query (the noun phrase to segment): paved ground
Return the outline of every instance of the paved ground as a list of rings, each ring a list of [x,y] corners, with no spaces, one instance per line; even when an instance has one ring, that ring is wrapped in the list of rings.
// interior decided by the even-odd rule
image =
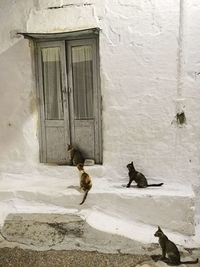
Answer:
[[[108,254],[96,252],[76,251],[73,250],[69,251],[57,251],[53,250],[45,251],[37,251],[27,250],[16,248],[0,248],[0,267],[168,267],[165,263],[160,261],[155,263],[149,256],[145,255],[115,254]],[[200,253],[199,249],[191,251],[189,249],[188,252],[193,258],[199,257]],[[188,265],[184,264],[179,265],[179,267],[200,267],[200,263],[196,264],[192,264]]]
[[[0,267],[168,267],[165,263],[160,261],[156,263],[149,256],[145,255],[115,254],[108,254],[95,252],[71,251],[59,251],[51,250],[42,252],[40,251],[25,250],[16,248],[0,248]],[[199,257],[200,253],[199,249],[194,251],[188,251],[190,255],[193,255],[193,258]],[[200,267],[200,263],[196,264],[186,265],[184,264],[178,266],[180,267]]]
[[[155,266],[151,260],[149,256],[139,256],[116,254],[106,254],[95,252],[68,251],[51,251],[41,252],[28,250],[3,248],[4,249],[0,249],[0,267],[126,267],[143,266],[145,267],[149,266],[151,267]],[[140,266],[140,263],[149,261],[150,265],[142,264]]]

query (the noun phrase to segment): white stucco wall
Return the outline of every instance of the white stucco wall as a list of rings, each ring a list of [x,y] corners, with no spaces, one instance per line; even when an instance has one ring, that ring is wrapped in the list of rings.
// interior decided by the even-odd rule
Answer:
[[[101,88],[103,99],[103,159],[105,168],[114,179],[127,176],[126,164],[133,159],[138,170],[142,171],[147,177],[161,177],[167,181],[170,179],[182,182],[189,182],[198,185],[200,180],[199,176],[200,144],[200,107],[199,103],[200,93],[199,89],[200,81],[199,71],[200,53],[199,47],[200,39],[199,19],[200,5],[199,0],[184,0],[184,7],[183,26],[184,31],[182,36],[183,52],[181,56],[181,96],[187,121],[186,126],[180,127],[173,123],[176,113],[178,72],[177,68],[179,43],[179,18],[180,12],[178,0],[167,0],[163,1],[151,0],[72,0],[39,0],[25,1],[4,0],[0,2],[0,130],[0,157],[1,163],[6,164],[18,161],[39,164],[39,149],[37,133],[38,129],[34,76],[32,68],[30,48],[28,41],[14,35],[15,31],[44,32],[76,30],[94,27],[100,27]]]
[[[26,31],[26,26],[29,14],[33,7],[32,1],[19,1],[11,0],[7,1],[2,0],[0,3],[0,79],[0,91],[1,95],[0,100],[0,146],[1,154],[0,159],[2,165],[9,164],[9,162],[24,161],[36,162],[38,157],[38,141],[36,136],[37,128],[36,122],[37,120],[37,116],[35,108],[35,89],[32,70],[31,55],[28,41],[15,37],[17,31]]]

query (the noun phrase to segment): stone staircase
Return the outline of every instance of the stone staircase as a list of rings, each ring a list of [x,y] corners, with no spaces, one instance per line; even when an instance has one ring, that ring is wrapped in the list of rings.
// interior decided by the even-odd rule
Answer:
[[[22,214],[21,221],[25,220],[26,215],[32,217],[32,220],[36,225],[41,217],[33,214],[41,214],[41,216],[60,215],[65,214],[79,216],[89,225],[91,231],[101,231],[95,234],[98,238],[102,237],[109,242],[105,235],[108,235],[111,240],[117,237],[115,247],[117,242],[124,243],[124,248],[128,248],[127,242],[141,242],[141,244],[147,243],[157,242],[153,235],[158,225],[170,233],[180,245],[193,246],[194,242],[193,237],[195,233],[195,218],[194,201],[195,197],[191,186],[172,183],[166,184],[159,188],[151,188],[139,189],[135,187],[125,188],[125,179],[115,182],[111,179],[103,176],[99,177],[94,176],[98,167],[89,167],[93,178],[93,188],[89,193],[86,201],[81,207],[79,204],[83,198],[83,193],[79,192],[78,181],[78,175],[72,167],[47,166],[41,170],[20,173],[2,172],[0,178],[0,222],[2,226],[2,233],[5,238],[8,239],[5,234],[5,222],[18,220],[12,218],[18,214]],[[6,242],[3,237],[2,245]],[[156,182],[152,178],[151,182]],[[12,240],[8,242],[17,242]]]

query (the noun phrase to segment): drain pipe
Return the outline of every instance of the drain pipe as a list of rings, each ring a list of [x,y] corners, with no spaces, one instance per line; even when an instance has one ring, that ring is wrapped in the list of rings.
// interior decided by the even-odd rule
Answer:
[[[176,121],[179,126],[183,125],[186,123],[186,119],[184,110],[185,108],[185,103],[184,105],[185,100],[183,97],[183,90],[184,70],[184,43],[183,45],[184,37],[184,0],[179,0],[179,26],[178,41],[177,60],[177,97],[175,101],[176,103]]]

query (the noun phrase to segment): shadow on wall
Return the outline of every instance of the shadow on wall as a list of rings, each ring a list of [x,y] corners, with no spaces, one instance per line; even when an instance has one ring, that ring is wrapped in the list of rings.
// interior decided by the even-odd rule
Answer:
[[[0,137],[1,159],[8,160],[13,160],[15,161],[28,159],[29,160],[37,160],[38,154],[38,143],[36,135],[37,133],[37,115],[34,79],[31,61],[31,56],[29,44],[28,40],[18,40],[20,41],[1,54],[0,55],[0,91],[1,95],[0,100]]]

